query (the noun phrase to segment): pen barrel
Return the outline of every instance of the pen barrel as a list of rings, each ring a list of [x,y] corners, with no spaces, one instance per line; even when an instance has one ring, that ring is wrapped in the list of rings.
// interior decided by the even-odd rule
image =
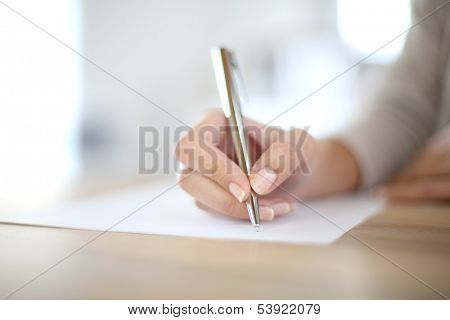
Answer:
[[[248,177],[250,175],[251,165],[249,155],[246,155],[244,150],[248,150],[246,140],[244,129],[241,129],[237,126],[232,123],[235,121],[229,121],[229,128],[231,135],[235,153],[237,160],[239,166]]]
[[[229,124],[229,128],[238,164],[244,173],[249,176],[252,165],[250,153],[248,148],[248,144],[246,132],[244,125],[243,116],[241,112],[240,95],[237,91],[236,78],[237,65],[232,53],[224,48],[214,48],[211,52],[220,97],[223,110]],[[252,223],[258,230],[260,221],[259,216],[258,198],[253,191],[246,203],[250,219]]]

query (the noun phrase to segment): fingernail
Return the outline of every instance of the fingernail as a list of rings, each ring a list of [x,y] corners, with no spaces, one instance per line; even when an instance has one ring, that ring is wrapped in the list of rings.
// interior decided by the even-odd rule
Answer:
[[[235,183],[230,183],[229,186],[229,190],[233,196],[237,198],[239,202],[243,202],[244,198],[245,200],[246,195],[245,191],[238,185]]]
[[[270,207],[265,207],[263,206],[259,208],[260,219],[263,220],[269,221],[274,219],[275,214],[274,210]]]
[[[283,215],[289,213],[291,210],[292,212],[292,207],[289,203],[285,202],[280,202],[282,203],[277,203],[272,205],[272,209],[274,210],[276,216],[277,215]]]
[[[275,181],[277,177],[277,174],[273,171],[269,169],[265,168],[261,170],[256,174],[253,174],[250,178],[250,182],[252,187],[254,191],[260,194],[264,194],[272,185]]]

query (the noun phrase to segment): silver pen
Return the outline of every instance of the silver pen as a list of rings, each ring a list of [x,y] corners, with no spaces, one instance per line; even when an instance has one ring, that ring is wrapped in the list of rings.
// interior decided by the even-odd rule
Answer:
[[[249,176],[252,165],[248,147],[247,138],[245,131],[241,109],[244,98],[244,93],[242,79],[233,53],[223,47],[211,48],[211,56],[222,108],[229,124],[233,143],[239,166],[247,176]],[[255,193],[252,190],[250,195],[246,202],[246,204],[250,220],[256,231],[259,231],[260,221],[258,199]]]

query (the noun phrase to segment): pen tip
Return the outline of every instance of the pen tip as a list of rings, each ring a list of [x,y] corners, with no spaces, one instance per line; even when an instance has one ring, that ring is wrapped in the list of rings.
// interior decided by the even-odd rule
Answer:
[[[259,232],[259,225],[255,225],[256,232]]]

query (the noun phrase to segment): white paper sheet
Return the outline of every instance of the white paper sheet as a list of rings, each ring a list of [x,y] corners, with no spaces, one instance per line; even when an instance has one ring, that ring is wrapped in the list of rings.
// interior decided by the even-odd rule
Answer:
[[[249,222],[237,220],[214,214],[206,213],[195,207],[192,199],[176,186],[141,209],[137,210],[171,185],[166,183],[157,187],[145,187],[119,192],[69,204],[61,207],[41,212],[13,215],[0,215],[0,222],[34,225],[95,230],[108,230],[119,232],[170,235],[235,240],[250,240],[293,243],[326,244],[333,242],[343,234],[375,213],[380,209],[382,202],[366,194],[347,195],[306,202],[318,212],[316,212],[301,204],[297,212],[278,218],[270,222],[263,222],[259,234],[255,231]]]

